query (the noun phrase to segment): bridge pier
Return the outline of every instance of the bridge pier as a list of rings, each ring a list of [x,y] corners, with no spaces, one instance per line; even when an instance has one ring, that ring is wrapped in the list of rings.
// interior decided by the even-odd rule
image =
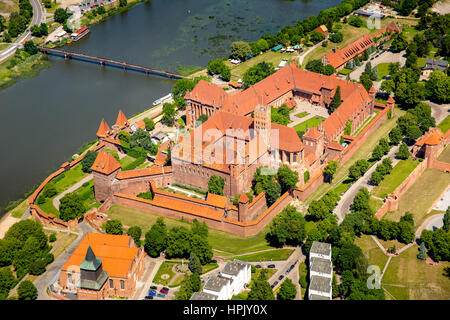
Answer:
[[[103,67],[104,67],[105,64],[104,61],[99,61],[100,66]]]

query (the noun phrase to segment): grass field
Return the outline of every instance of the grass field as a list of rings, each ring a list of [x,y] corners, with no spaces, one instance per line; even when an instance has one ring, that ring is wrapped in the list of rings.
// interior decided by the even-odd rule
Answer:
[[[351,69],[344,68],[342,69],[337,73],[344,75],[347,75],[351,73],[353,70]]]
[[[231,260],[238,259],[244,261],[252,262],[267,261],[282,261],[287,260],[294,250],[292,249],[278,249],[274,250],[262,252],[246,255],[236,256],[232,258],[228,259]]]
[[[231,70],[231,80],[238,81],[236,80],[242,79],[244,73],[251,67],[263,61],[268,63],[272,63],[276,68],[283,59],[287,59],[289,64],[296,55],[296,53],[290,53],[284,52],[282,53],[269,50],[262,54],[254,57],[248,60],[237,65],[233,65],[230,61],[225,61],[225,63]]]
[[[220,250],[234,255],[249,252],[272,248],[270,247],[265,239],[265,235],[268,231],[269,226],[268,225],[257,234],[257,235],[245,238],[234,235],[233,234],[209,228],[209,242],[214,249]],[[143,211],[114,205],[106,212],[111,219],[120,219],[124,225],[141,227],[143,233],[147,232],[156,221],[159,216],[158,215]],[[169,229],[175,226],[182,226],[189,229],[192,224],[188,222],[164,217],[164,221]]]
[[[439,129],[444,133],[448,130],[450,129],[450,115],[446,117],[438,126]]]
[[[414,217],[415,226],[417,227],[422,223],[427,212],[431,206],[437,199],[450,183],[450,173],[445,173],[436,169],[426,169],[413,185],[400,197],[399,202],[398,210],[392,212],[388,212],[385,216],[385,218],[390,220],[399,221],[399,219],[404,213],[408,211],[412,213]]]
[[[450,262],[441,261],[438,265],[433,266],[429,265],[424,261],[417,259],[418,249],[418,245],[414,245],[397,256],[392,258],[382,280],[382,284],[385,289],[397,299],[408,300],[434,300],[449,299],[450,295],[450,280],[443,275],[443,269],[450,266]]]
[[[382,271],[388,259],[388,258],[380,249],[372,238],[368,235],[363,235],[355,238],[355,244],[359,246],[368,260],[370,265],[377,265]]]
[[[325,120],[325,118],[318,116],[314,116],[316,117],[311,118],[296,125],[294,128],[297,131],[301,131],[306,132],[306,127],[310,128],[313,127],[318,127],[319,124]]]
[[[389,75],[389,63],[381,63],[376,66],[378,70],[378,81],[382,80],[385,76]]]
[[[308,114],[307,112],[302,112],[295,115],[296,116],[300,118],[306,117]]]
[[[11,215],[15,218],[21,218],[25,212],[28,207],[28,200],[26,199],[20,203],[17,207],[12,210],[11,211]]]
[[[346,163],[338,168],[334,177],[332,183],[325,183],[320,186],[312,195],[308,197],[304,204],[308,205],[312,200],[318,199],[331,189],[337,187],[348,175],[348,170],[350,166],[354,164],[357,160],[362,159],[367,159],[369,155],[378,143],[380,139],[387,136],[390,131],[396,124],[398,117],[404,114],[406,112],[397,108],[396,107],[393,118],[389,119],[378,128],[373,135],[369,137],[365,143],[360,147]]]
[[[442,151],[443,152],[439,155],[438,160],[441,161],[445,162],[450,163],[450,146],[448,146]]]
[[[374,196],[384,199],[386,196],[394,191],[409,175],[417,166],[420,162],[418,160],[408,159],[406,160],[402,160],[397,163],[392,170],[390,174],[386,175],[379,185],[375,187],[371,192]]]
[[[54,250],[53,248],[51,252],[52,252],[55,258],[59,256],[71,243],[77,239],[77,235],[72,233],[70,234],[69,234],[58,242],[54,244]]]
[[[164,261],[161,265],[156,274],[152,282],[163,285],[168,285],[170,282],[175,276],[175,274],[172,269],[176,263],[172,262]],[[162,276],[166,274],[170,276],[166,279],[163,279]]]

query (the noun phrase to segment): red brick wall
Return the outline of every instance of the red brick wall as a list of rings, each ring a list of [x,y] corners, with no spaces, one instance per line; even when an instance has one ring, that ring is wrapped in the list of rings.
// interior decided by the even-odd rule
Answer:
[[[323,171],[320,171],[320,173],[310,179],[307,184],[299,188],[294,189],[292,190],[293,194],[293,197],[302,201],[309,197],[310,193],[311,194],[324,182]]]

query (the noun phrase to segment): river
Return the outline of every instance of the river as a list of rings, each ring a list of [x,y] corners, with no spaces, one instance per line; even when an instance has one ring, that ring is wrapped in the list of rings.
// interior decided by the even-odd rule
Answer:
[[[16,199],[29,190],[31,186],[37,184],[73,155],[83,143],[95,139],[98,126],[103,117],[112,126],[120,108],[129,117],[148,108],[154,100],[170,92],[173,82],[162,78],[146,76],[140,73],[126,72],[113,68],[101,68],[97,65],[76,61],[66,61],[57,57],[50,57],[51,67],[43,70],[34,78],[18,80],[13,86],[0,91],[0,144],[1,148],[0,185],[0,206],[5,206],[8,201]],[[138,4],[127,12],[111,17],[104,22],[91,27],[91,33],[79,42],[68,45],[66,49],[174,72],[186,65],[205,66],[210,59],[228,55],[231,42],[239,40],[255,41],[264,33],[274,33],[283,27],[340,3],[340,0],[297,0],[293,1],[271,0],[154,0],[147,3]]]

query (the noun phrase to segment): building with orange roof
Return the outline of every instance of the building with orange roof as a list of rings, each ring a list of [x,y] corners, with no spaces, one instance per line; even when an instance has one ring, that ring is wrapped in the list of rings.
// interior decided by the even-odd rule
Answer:
[[[100,138],[104,138],[109,136],[112,132],[106,121],[103,118],[100,124],[99,128],[97,132],[97,137]]]
[[[124,235],[113,235],[97,233],[88,233],[83,239],[62,268],[57,283],[53,285],[53,289],[62,297],[83,300],[102,300],[111,296],[132,297],[135,291],[137,281],[141,279],[144,270],[145,264],[144,260],[145,254],[143,247],[137,247],[132,237]]]
[[[98,154],[91,168],[93,176],[95,189],[95,196],[98,201],[102,201],[106,199],[110,194],[110,187],[117,173],[121,168],[121,164],[109,153],[105,151],[101,150]]]
[[[329,33],[328,29],[325,25],[321,25],[315,29],[316,31],[321,33],[325,35],[325,37],[328,37]]]
[[[368,34],[361,37],[361,38],[342,49],[338,49],[334,48],[331,52],[327,54],[322,57],[322,61],[323,65],[331,65],[337,70],[344,68],[345,64],[350,60],[360,55],[365,51],[376,44],[374,42],[369,34]]]
[[[447,134],[443,134],[439,128],[430,128],[423,136],[418,139],[411,150],[412,156],[419,158],[437,158],[444,148],[446,144],[448,144],[450,140],[448,136],[450,132],[450,130],[447,131]]]
[[[122,111],[121,109],[118,114],[118,116],[115,125],[120,130],[128,127],[129,125],[128,119],[126,117]]]

